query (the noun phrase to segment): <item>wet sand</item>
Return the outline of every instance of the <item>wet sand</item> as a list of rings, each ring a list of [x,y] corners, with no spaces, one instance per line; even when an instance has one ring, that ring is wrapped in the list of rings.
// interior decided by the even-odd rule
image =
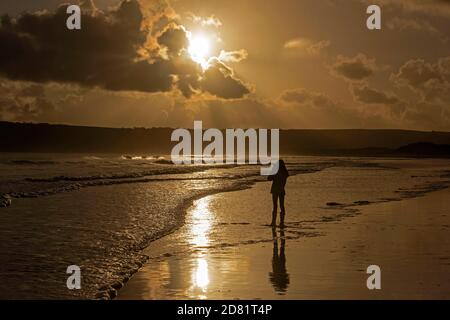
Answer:
[[[345,208],[322,208],[323,212],[333,212],[327,216],[333,218],[310,219],[307,204],[298,203],[299,199],[293,196],[287,199],[287,228],[283,230],[277,229],[275,234],[266,224],[270,219],[270,199],[267,195],[269,183],[259,183],[251,189],[208,196],[196,201],[187,213],[185,225],[177,231],[152,243],[144,253],[150,256],[149,260],[118,293],[118,299],[432,299],[450,299],[450,213],[448,209],[449,189],[431,192],[420,197]],[[373,264],[381,266],[382,290],[368,290],[366,286],[366,268]],[[306,208],[303,215],[298,208]],[[306,217],[299,220],[298,215]],[[298,176],[293,179],[305,179]]]

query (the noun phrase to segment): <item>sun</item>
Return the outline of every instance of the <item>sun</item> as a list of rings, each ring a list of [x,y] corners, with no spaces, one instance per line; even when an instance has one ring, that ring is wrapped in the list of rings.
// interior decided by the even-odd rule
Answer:
[[[192,60],[196,62],[201,65],[204,70],[208,68],[208,61],[210,57],[211,53],[211,43],[209,38],[203,35],[191,35],[189,39],[189,43],[188,52]]]
[[[193,36],[190,40],[188,51],[192,58],[206,59],[210,52],[210,43],[208,39],[206,37],[202,36]]]

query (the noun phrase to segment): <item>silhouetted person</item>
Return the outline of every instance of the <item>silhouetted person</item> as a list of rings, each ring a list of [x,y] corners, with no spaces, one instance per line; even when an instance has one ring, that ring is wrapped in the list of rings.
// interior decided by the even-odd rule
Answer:
[[[273,240],[273,247],[272,268],[272,272],[269,273],[269,279],[272,285],[277,293],[282,294],[286,292],[290,281],[289,279],[289,275],[286,268],[285,245],[285,235],[283,230],[280,230],[280,235],[281,245],[278,253],[278,240],[276,230],[272,228]]]
[[[281,210],[280,215],[280,227],[284,227],[285,211],[284,201],[285,199],[285,187],[287,179],[289,175],[288,171],[283,160],[279,160],[279,168],[277,174],[268,176],[268,181],[273,181],[272,184],[271,191],[273,203],[272,221],[271,224],[274,228],[276,226],[277,212],[278,201],[279,201]]]

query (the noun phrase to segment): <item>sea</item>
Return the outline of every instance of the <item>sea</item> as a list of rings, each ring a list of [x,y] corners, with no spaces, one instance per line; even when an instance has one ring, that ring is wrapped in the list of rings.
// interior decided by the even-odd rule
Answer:
[[[184,225],[186,212],[195,200],[221,193],[251,188],[267,181],[266,177],[260,175],[260,167],[256,165],[174,165],[168,156],[156,155],[84,154],[0,153],[0,299],[113,299],[117,292],[150,257],[146,249],[153,241],[169,235]],[[297,156],[284,156],[290,175],[303,177],[287,187],[287,200],[292,193],[298,199],[308,199],[298,203],[298,219],[319,222],[334,218],[345,218],[345,210],[382,201],[397,201],[407,198],[423,196],[430,192],[447,188],[450,184],[450,160],[441,159],[373,158]],[[81,290],[69,290],[67,286],[68,266],[80,266],[82,281]],[[270,216],[271,208],[256,214]],[[238,245],[250,243],[247,238]],[[251,211],[251,203],[244,204]],[[271,196],[267,187],[267,197]],[[248,237],[254,237],[250,231]]]

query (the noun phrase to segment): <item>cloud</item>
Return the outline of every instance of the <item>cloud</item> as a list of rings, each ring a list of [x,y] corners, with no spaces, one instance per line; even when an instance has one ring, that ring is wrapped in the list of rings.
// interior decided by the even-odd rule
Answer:
[[[285,42],[283,48],[291,53],[296,53],[294,54],[301,55],[316,56],[320,54],[322,50],[330,46],[330,41],[326,40],[318,41],[311,40],[306,38],[295,38]]]
[[[245,49],[241,49],[241,50],[232,51],[228,51],[222,50],[221,51],[218,57],[219,60],[223,62],[239,62],[248,58],[248,53]]]
[[[320,108],[327,107],[334,107],[335,103],[327,96],[321,93],[309,91],[303,88],[295,88],[297,89],[292,89],[284,91],[280,96],[280,100],[285,103],[291,104],[295,104],[299,106],[306,106],[306,105]]]
[[[402,100],[394,94],[381,91],[362,84],[352,83],[351,87],[354,99],[361,104],[355,105],[349,105],[331,98],[325,94],[301,88],[286,90],[278,97],[278,104],[282,107],[283,113],[290,115],[284,119],[286,126],[312,128],[409,128],[429,130],[431,128],[449,128],[450,113],[445,116],[438,116],[446,113],[434,105],[421,103],[417,104],[411,104]],[[419,123],[419,113],[423,113],[425,118],[430,120]],[[428,112],[418,111],[426,107]],[[368,108],[369,105],[377,106]]]
[[[409,123],[403,120],[403,111],[395,106],[371,108],[349,105],[336,100],[323,93],[301,88],[284,91],[276,100],[255,98],[253,95],[242,99],[219,99],[206,95],[199,99],[188,99],[169,93],[147,93],[118,91],[114,92],[101,89],[84,89],[77,86],[57,84],[35,84],[27,82],[0,80],[0,119],[12,121],[25,121],[59,123],[111,127],[192,127],[193,120],[202,120],[205,127],[230,128],[327,128],[384,128],[403,127]],[[405,117],[412,124],[414,117],[420,118],[411,107]],[[433,110],[433,117],[425,115],[429,118],[440,121]],[[421,105],[422,108],[431,108],[427,105]],[[427,122],[427,126],[434,127]],[[423,121],[420,125],[426,125]],[[414,124],[416,128],[420,124]]]
[[[83,89],[78,86],[55,84],[38,84],[27,82],[9,80],[0,78],[0,120],[12,121],[61,123],[65,124],[112,127],[192,127],[194,120],[203,120],[205,126],[221,128],[230,127],[276,127],[277,123],[273,108],[264,102],[254,98],[232,99],[218,99],[209,95],[201,99],[185,99],[181,96],[168,93],[154,93],[118,91],[114,92],[101,89]]]
[[[445,106],[441,104],[431,103],[423,101],[416,104],[409,106],[404,115],[404,123],[408,124],[413,127],[419,129],[425,130],[444,131],[450,131],[450,110]]]
[[[81,30],[71,31],[66,29],[66,5],[62,5],[54,12],[47,11],[23,14],[14,19],[5,15],[0,26],[0,42],[2,46],[0,53],[0,75],[12,80],[29,81],[43,83],[52,82],[76,84],[88,88],[99,88],[115,91],[170,92],[180,84],[179,90],[187,97],[193,96],[193,88],[223,98],[241,98],[250,91],[233,73],[220,77],[216,69],[205,75],[201,68],[187,54],[188,41],[187,32],[177,21],[175,13],[167,7],[166,1],[155,1],[143,8],[137,0],[124,0],[117,7],[104,12],[96,9],[93,2],[85,0],[82,6],[88,10],[83,13]],[[144,16],[144,11],[150,12],[152,16]],[[230,67],[224,66],[220,70]]]
[[[82,11],[90,13],[90,14],[97,13],[98,9],[94,3],[93,0],[79,0],[79,5]]]
[[[398,72],[391,75],[391,80],[398,86],[406,86],[421,96],[423,100],[434,101],[438,100],[446,102],[450,101],[450,56],[436,60],[436,62],[428,62],[423,59],[412,59],[403,64],[400,68]]]
[[[400,9],[407,12],[412,13],[417,13],[435,16],[450,17],[450,1],[446,0],[376,0],[375,3],[384,6],[390,6],[396,9]],[[369,4],[374,4],[373,0],[363,0],[364,3]]]
[[[205,91],[210,93],[218,97],[226,99],[236,99],[245,96],[250,93],[250,89],[241,81],[235,77],[233,71],[222,62],[217,59],[209,62],[210,66],[205,72],[203,76],[199,82],[199,86]]]
[[[48,100],[45,93],[44,87],[41,85],[29,83],[23,83],[0,80],[0,119],[14,121],[38,121],[52,116],[56,112],[56,108],[53,103]]]
[[[424,89],[429,82],[445,84],[450,81],[450,56],[436,60],[436,62],[428,62],[423,59],[412,59],[403,64],[399,69],[398,73],[392,75],[393,79],[404,83],[415,89]]]
[[[394,121],[390,111],[380,108],[365,108],[361,106],[351,106],[335,100],[323,93],[313,91],[303,88],[298,88],[283,91],[277,100],[278,108],[285,116],[282,121],[285,127],[294,128],[324,128],[328,129],[353,128],[367,128],[394,127],[398,126],[398,122]]]
[[[166,52],[170,58],[177,57],[181,55],[183,50],[189,46],[189,40],[187,36],[187,33],[184,27],[177,25],[173,23],[168,26],[162,33],[158,35],[157,39],[157,43],[164,48],[168,50]]]
[[[390,80],[398,87],[407,87],[419,97],[414,97],[408,104],[407,110],[405,114],[405,119],[417,127],[427,129],[433,128],[435,130],[450,130],[450,56],[438,59],[434,62],[430,62],[423,59],[412,59],[405,62],[399,69],[397,73],[391,74]]]
[[[410,18],[403,18],[395,17],[390,19],[387,23],[388,28],[392,30],[407,30],[424,31],[433,34],[439,33],[438,29],[431,24],[431,23],[427,21]]]
[[[395,95],[386,93],[370,87],[366,85],[361,86],[353,86],[352,91],[356,101],[363,103],[370,104],[374,104],[393,105],[399,103],[400,101]]]
[[[374,74],[377,69],[375,59],[370,59],[363,54],[360,53],[354,57],[350,57],[338,56],[335,63],[332,66],[332,73],[345,79],[349,81],[361,81],[365,80]]]
[[[217,18],[213,15],[208,17],[202,17],[191,13],[188,18],[194,22],[195,23],[200,25],[204,27],[213,27],[218,28],[222,26],[222,22]]]
[[[390,19],[387,23],[387,27],[391,30],[400,31],[405,31],[422,32],[436,37],[444,43],[448,43],[449,39],[448,35],[443,32],[436,27],[430,22],[426,20],[417,18],[405,18],[395,17]]]

